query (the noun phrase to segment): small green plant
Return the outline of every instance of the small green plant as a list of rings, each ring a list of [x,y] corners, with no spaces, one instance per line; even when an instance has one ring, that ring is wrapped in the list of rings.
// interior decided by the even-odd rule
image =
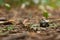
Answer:
[[[46,20],[49,16],[49,14],[46,9],[44,5],[40,5],[39,8],[42,10],[43,14],[42,14],[44,18],[45,16]]]
[[[14,29],[15,28],[11,25],[10,25],[5,28],[9,31]]]
[[[49,16],[48,12],[44,12],[43,15],[47,20]]]
[[[4,5],[7,10],[10,10],[11,7],[10,4],[6,3]]]

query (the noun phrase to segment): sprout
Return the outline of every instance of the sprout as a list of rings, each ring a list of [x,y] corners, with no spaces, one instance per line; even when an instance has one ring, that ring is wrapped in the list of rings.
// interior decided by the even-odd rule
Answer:
[[[10,4],[6,3],[5,4],[6,9],[10,10],[11,7]]]
[[[10,5],[6,3],[5,5],[6,7],[10,7]]]
[[[46,19],[49,17],[48,12],[44,12],[43,15]]]

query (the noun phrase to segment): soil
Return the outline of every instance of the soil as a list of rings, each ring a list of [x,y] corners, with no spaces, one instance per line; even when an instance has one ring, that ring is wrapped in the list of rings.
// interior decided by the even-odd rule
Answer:
[[[7,30],[2,33],[2,34],[6,32],[6,34],[5,35],[0,35],[0,40],[60,40],[60,26],[55,28],[50,28],[50,27],[44,29],[42,27],[40,31],[36,31],[35,33],[34,31],[32,32],[32,31],[28,31],[26,29],[23,28],[24,25],[22,25],[21,23],[20,24],[18,24],[21,20],[23,23],[23,24],[25,19],[27,19],[28,17],[29,21],[28,21],[28,24],[29,22],[32,22],[32,23],[39,23],[40,19],[44,16],[42,16],[42,11],[38,9],[33,8],[32,9],[30,8],[30,9],[21,9],[19,8],[19,9],[18,8],[13,8],[12,9],[8,11],[8,10],[5,9],[0,9],[0,17],[3,17],[6,18],[9,21],[9,20],[14,20],[14,22],[11,23],[16,23],[15,25],[13,25],[14,26],[14,30],[8,31]],[[60,18],[60,12],[59,11],[57,12],[57,10],[53,10],[53,11],[51,11],[51,14],[54,16],[49,17],[49,20],[52,20],[57,23],[60,23],[60,21],[54,21],[55,19],[59,19]],[[4,28],[5,27],[9,25],[0,25],[0,27]],[[49,10],[50,13],[50,10]],[[26,24],[26,23],[25,23]],[[17,24],[17,25],[16,24]]]

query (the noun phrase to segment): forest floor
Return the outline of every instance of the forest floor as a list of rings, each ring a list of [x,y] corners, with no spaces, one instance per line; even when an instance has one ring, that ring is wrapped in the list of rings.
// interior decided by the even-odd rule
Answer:
[[[9,28],[9,25],[0,25],[0,40],[60,40],[60,26],[59,26],[55,28],[49,28],[51,27],[45,28],[41,28],[40,26],[41,29],[40,30],[35,32],[31,31],[29,31],[25,30],[22,26],[24,25],[19,25],[21,24],[17,25],[12,25],[14,28],[14,30],[10,30],[8,31],[2,28],[4,28],[8,26]],[[29,19],[30,17],[30,21],[27,22],[38,23],[42,17],[42,11],[41,10],[33,9],[35,8],[31,9],[27,9],[21,10],[17,9],[19,10],[15,9],[11,9],[9,12],[4,9],[0,9],[0,17],[4,17],[8,19],[9,20],[15,20],[15,23],[18,23],[20,21],[24,22],[24,21],[27,17]],[[57,13],[57,9],[56,11],[48,11],[51,12],[53,16],[50,17],[49,20],[52,20],[56,23],[59,23],[60,25],[60,21],[55,21],[53,20],[59,19],[60,19],[60,12],[58,11]],[[1,34],[1,29],[3,32]],[[11,26],[11,25],[10,24],[10,26]]]

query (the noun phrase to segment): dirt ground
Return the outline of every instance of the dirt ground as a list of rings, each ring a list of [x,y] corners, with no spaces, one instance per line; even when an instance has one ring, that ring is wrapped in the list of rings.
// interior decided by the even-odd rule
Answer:
[[[0,40],[60,40],[60,27],[56,28],[53,29],[53,28],[47,28],[45,30],[44,29],[41,29],[40,31],[37,31],[37,32],[29,32],[29,31],[25,31],[24,29],[19,29],[19,27],[17,28],[17,30],[15,29],[14,31],[9,31],[9,33],[6,34],[6,35],[0,35]],[[16,31],[15,30],[16,30]]]
[[[1,36],[0,34],[0,40],[60,40],[60,27],[54,28],[48,28],[50,27],[43,29],[43,27],[40,31],[34,32],[30,32],[23,29],[23,27],[21,30],[22,25],[15,25],[15,26],[17,29],[13,31],[9,31],[5,32],[8,34],[6,35]],[[21,8],[18,9],[14,8],[16,9],[12,9],[8,11],[9,10],[4,9],[0,9],[0,17],[4,17],[9,20],[14,20],[17,24],[20,20],[21,21],[23,22],[26,18],[30,18],[31,22],[36,23],[40,22],[39,21],[42,17],[42,11],[34,8],[30,9],[19,9]],[[54,11],[48,10],[52,15],[52,16],[48,18],[51,20],[60,19],[60,10],[59,9],[55,10],[52,10]],[[60,21],[57,21],[57,23],[60,22]],[[5,24],[4,27],[6,26]],[[58,11],[58,12],[57,13],[57,11]],[[2,27],[2,26],[1,25],[1,27]]]

